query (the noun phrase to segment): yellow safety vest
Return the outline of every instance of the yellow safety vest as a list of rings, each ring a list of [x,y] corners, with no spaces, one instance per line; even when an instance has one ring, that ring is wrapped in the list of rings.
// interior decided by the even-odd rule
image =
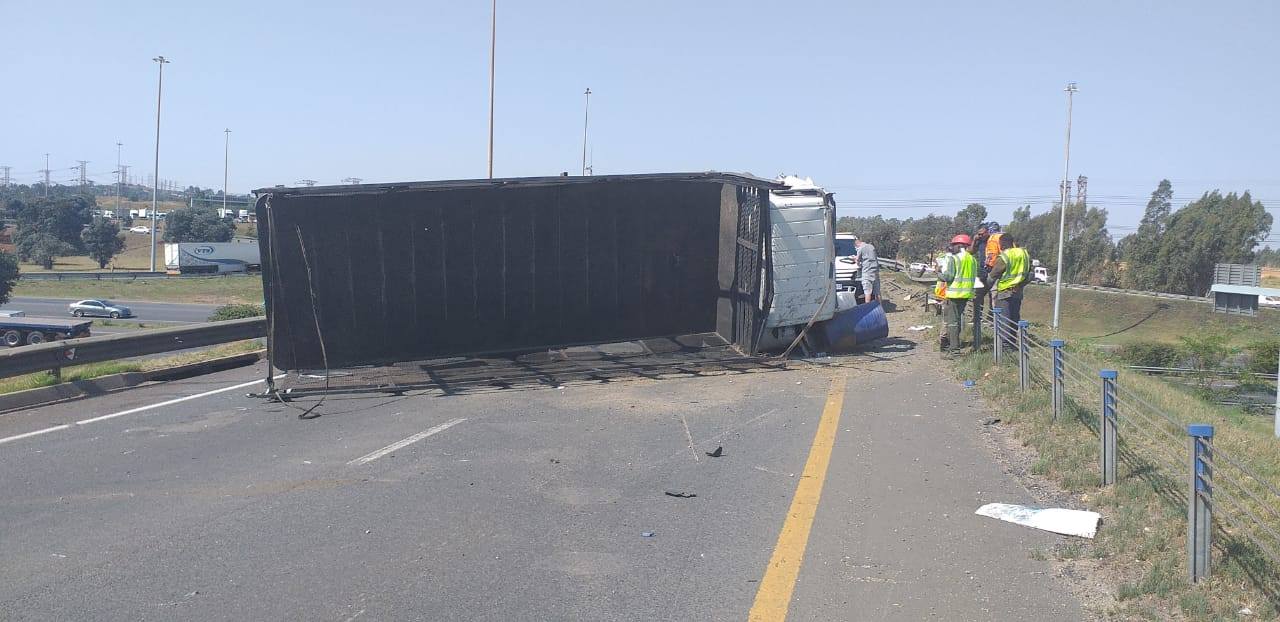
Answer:
[[[947,285],[945,297],[949,299],[973,299],[976,281],[977,263],[973,255],[963,249],[951,258],[951,263],[953,275],[953,280]]]
[[[1030,269],[1029,253],[1023,248],[1018,247],[1004,250],[998,257],[1003,260],[1005,267],[1004,271],[996,287],[997,291],[1005,291],[1021,285],[1027,281]]]

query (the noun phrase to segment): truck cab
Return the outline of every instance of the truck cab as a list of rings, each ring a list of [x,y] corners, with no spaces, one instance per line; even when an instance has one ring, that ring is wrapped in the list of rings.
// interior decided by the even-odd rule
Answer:
[[[851,233],[836,233],[835,238],[835,273],[838,286],[847,289],[855,289],[858,284],[859,269],[857,262],[857,250],[855,242],[856,236]]]

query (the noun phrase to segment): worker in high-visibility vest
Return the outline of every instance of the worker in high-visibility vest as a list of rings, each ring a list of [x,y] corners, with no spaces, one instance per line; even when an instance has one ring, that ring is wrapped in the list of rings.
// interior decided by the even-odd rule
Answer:
[[[978,271],[979,288],[982,288],[1000,250],[999,241],[1002,235],[1000,226],[998,222],[993,221],[980,224],[970,246],[970,251],[977,261]],[[972,330],[975,350],[982,346],[982,331],[985,309],[990,307],[993,303],[990,299],[992,292],[987,288],[976,292],[972,304]]]
[[[987,288],[995,294],[995,307],[1001,310],[1001,321],[1005,323],[1005,329],[997,333],[1005,335],[1004,342],[1011,343],[1010,336],[1016,329],[1017,322],[1021,320],[1020,311],[1023,298],[1023,290],[1031,279],[1031,261],[1028,251],[1019,246],[1012,235],[1005,233],[1000,240],[1002,250],[998,254],[994,264],[985,281]]]
[[[952,353],[958,352],[961,347],[960,335],[964,320],[964,312],[968,302],[974,298],[977,279],[977,262],[968,249],[972,241],[969,235],[961,233],[954,236],[950,243],[951,256],[940,278],[946,285],[944,294],[945,302],[944,314],[947,334],[947,352]]]

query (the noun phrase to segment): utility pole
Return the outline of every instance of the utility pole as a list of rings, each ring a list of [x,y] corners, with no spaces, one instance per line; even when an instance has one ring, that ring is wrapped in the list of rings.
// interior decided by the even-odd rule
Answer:
[[[117,141],[117,168],[116,172],[118,177],[116,187],[115,208],[113,211],[113,216],[118,218],[120,214],[120,204],[123,182],[123,170],[121,162],[121,157],[122,143]]]
[[[489,129],[488,146],[488,178],[493,179],[494,126],[495,77],[496,57],[496,0],[492,0],[491,23],[491,46],[490,81]]]
[[[0,166],[0,171],[3,171],[3,186],[8,187],[10,183],[10,176],[11,166]]]
[[[1068,100],[1065,153],[1064,158],[1064,171],[1062,181],[1059,239],[1056,272],[1053,320],[1052,328],[1056,331],[1060,324],[1060,301],[1062,284],[1065,225],[1065,219],[1068,205],[1069,163],[1073,94],[1078,91],[1076,82],[1070,82],[1064,90],[1067,94]]]
[[[127,184],[131,184],[130,177],[128,173],[129,165],[122,165],[120,166],[122,181],[122,183]]]
[[[229,136],[232,131],[228,128],[224,130],[225,139],[224,150],[224,190],[222,200],[223,214],[226,214],[227,204],[227,191],[228,183],[229,161]]]
[[[82,188],[87,185],[86,170],[87,165],[88,161],[77,160],[78,164],[77,168],[79,169],[79,186]]]
[[[49,154],[47,152],[45,155],[45,166],[43,170],[44,176],[44,197],[48,198],[49,187],[50,183]]]
[[[585,98],[584,113],[583,153],[582,154],[582,175],[587,176],[587,154],[589,119],[589,100],[591,93],[590,88],[587,88],[584,94]]]
[[[308,187],[312,187],[317,184],[317,180],[306,179],[295,182],[301,185]]]
[[[163,72],[163,66],[170,62],[162,56],[157,56],[152,60],[158,63],[158,78],[156,124],[156,134],[154,168],[154,176],[156,181],[153,185],[153,195],[151,217],[150,272],[156,272],[156,232],[158,228],[158,188],[159,184],[158,169],[160,142],[160,130]]]

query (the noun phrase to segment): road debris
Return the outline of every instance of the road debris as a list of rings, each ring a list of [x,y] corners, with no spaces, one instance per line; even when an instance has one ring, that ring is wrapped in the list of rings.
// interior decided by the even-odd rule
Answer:
[[[972,388],[976,386],[976,381],[972,380],[965,380],[963,386],[966,388]]]
[[[642,532],[640,535],[645,538],[650,538],[654,536],[656,532],[649,531],[645,531],[647,532]]]
[[[1095,512],[1060,508],[1047,508],[999,503],[990,503],[979,508],[975,514],[1064,535],[1092,538],[1096,535],[1097,526],[1101,519],[1101,515]]]
[[[714,451],[704,452],[707,456],[715,458],[721,457],[723,454],[723,446],[717,446]]]
[[[983,426],[989,426],[1001,423],[1002,419],[997,417],[989,417],[983,420]]]
[[[934,328],[934,325],[915,325],[907,328],[908,332],[909,331],[917,332],[927,330]]]
[[[692,493],[679,491],[664,491],[664,494],[667,496],[679,498],[693,498],[697,497],[696,493]]]

